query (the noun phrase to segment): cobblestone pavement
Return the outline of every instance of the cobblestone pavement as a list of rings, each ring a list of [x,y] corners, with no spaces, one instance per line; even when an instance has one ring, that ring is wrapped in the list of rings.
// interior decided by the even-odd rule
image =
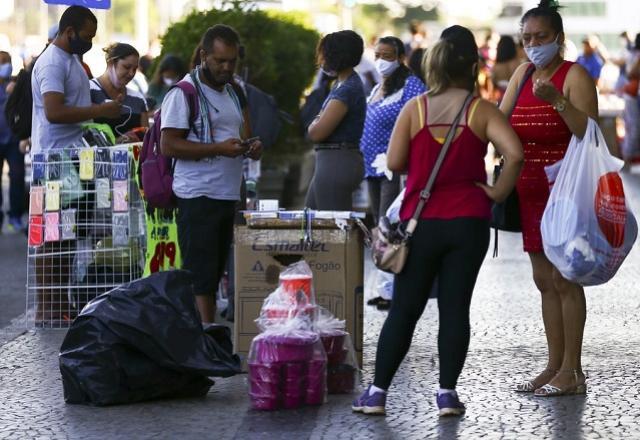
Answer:
[[[0,234],[0,346],[23,332],[26,324],[24,316],[25,310],[25,293],[27,265],[27,242],[26,237],[23,233],[10,231],[6,224]]]
[[[584,367],[588,372],[588,395],[545,399],[511,392],[514,382],[535,373],[545,365],[545,344],[540,312],[540,300],[532,282],[528,260],[520,251],[521,242],[517,235],[502,234],[500,244],[500,257],[494,260],[488,256],[479,278],[472,306],[472,339],[468,359],[459,384],[459,393],[469,409],[461,419],[438,420],[433,393],[437,387],[437,355],[436,350],[437,308],[431,302],[417,328],[412,349],[400,369],[389,394],[387,417],[368,417],[350,413],[350,396],[330,396],[328,405],[306,409],[265,413],[249,410],[245,375],[218,381],[206,398],[155,402],[104,408],[67,405],[63,402],[60,375],[57,366],[57,353],[64,334],[59,331],[27,333],[0,348],[0,439],[51,438],[121,438],[312,439],[419,439],[428,438],[547,439],[640,439],[640,389],[637,379],[640,375],[640,293],[638,271],[640,263],[640,246],[636,247],[616,277],[605,286],[587,289],[588,315],[584,348]],[[371,380],[377,335],[386,314],[368,307],[365,315],[366,327],[364,382]],[[640,213],[640,175],[625,177],[635,213]]]

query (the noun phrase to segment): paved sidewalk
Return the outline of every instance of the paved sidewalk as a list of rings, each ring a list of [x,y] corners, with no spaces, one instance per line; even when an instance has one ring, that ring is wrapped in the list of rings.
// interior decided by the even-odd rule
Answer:
[[[26,322],[24,318],[26,301],[25,297],[27,273],[27,238],[22,232],[10,232],[5,224],[0,237],[0,346],[25,331]]]
[[[488,255],[479,278],[472,306],[472,338],[468,359],[459,384],[459,393],[469,409],[461,419],[438,420],[433,392],[437,389],[437,307],[431,302],[418,326],[411,351],[401,367],[390,391],[387,417],[368,417],[350,413],[350,396],[329,396],[329,404],[319,407],[269,413],[249,410],[245,375],[218,381],[206,398],[155,402],[105,408],[65,405],[56,355],[65,333],[58,331],[27,333],[0,348],[0,439],[57,438],[254,439],[416,439],[433,438],[544,439],[640,439],[640,361],[640,289],[639,285],[640,245],[636,246],[616,277],[605,286],[587,289],[588,314],[583,357],[589,388],[588,395],[545,399],[512,393],[513,384],[519,379],[533,375],[545,365],[545,342],[540,312],[540,299],[534,288],[527,257],[521,252],[521,240],[517,235],[501,234],[500,257],[494,260]],[[371,381],[377,336],[386,314],[367,306],[366,318],[364,381]],[[626,189],[635,212],[640,214],[640,175],[625,176]]]

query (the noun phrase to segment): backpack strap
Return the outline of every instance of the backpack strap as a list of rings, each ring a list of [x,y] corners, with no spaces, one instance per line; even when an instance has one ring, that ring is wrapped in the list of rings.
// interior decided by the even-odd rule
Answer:
[[[187,100],[188,105],[189,109],[189,126],[195,133],[200,139],[200,136],[195,126],[195,122],[200,115],[200,111],[199,104],[198,100],[199,98],[197,90],[195,86],[189,82],[185,80],[181,80],[172,86],[170,90],[174,88],[179,88],[184,94]]]

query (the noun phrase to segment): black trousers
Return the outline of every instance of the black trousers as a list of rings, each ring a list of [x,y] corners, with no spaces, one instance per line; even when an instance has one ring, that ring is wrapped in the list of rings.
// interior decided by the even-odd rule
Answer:
[[[409,256],[403,271],[395,277],[394,294],[392,305],[380,335],[377,350],[374,386],[388,389],[397,370],[409,349],[415,327],[425,308],[434,279],[438,276],[438,293],[439,323],[438,346],[440,365],[440,387],[454,390],[466,358],[470,335],[469,311],[472,294],[479,270],[486,254],[489,242],[489,225],[487,220],[475,218],[458,218],[451,220],[430,219],[421,220],[412,238]]]

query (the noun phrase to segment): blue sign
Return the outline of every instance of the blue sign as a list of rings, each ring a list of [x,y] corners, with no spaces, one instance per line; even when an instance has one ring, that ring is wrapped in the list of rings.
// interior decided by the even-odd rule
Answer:
[[[111,5],[111,0],[44,0],[44,2],[48,4],[69,5],[78,5],[83,6],[88,8],[103,9],[109,9]]]

